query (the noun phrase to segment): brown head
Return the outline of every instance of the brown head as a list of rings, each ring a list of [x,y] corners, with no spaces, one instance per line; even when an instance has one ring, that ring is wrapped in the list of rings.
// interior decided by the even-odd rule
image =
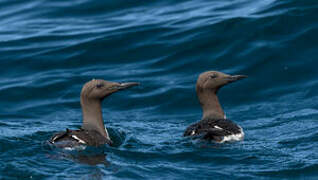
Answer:
[[[213,71],[208,71],[201,74],[200,75],[197,81],[196,86],[197,95],[199,99],[201,105],[203,109],[203,118],[210,116],[217,118],[224,118],[224,113],[222,108],[220,104],[219,103],[217,95],[216,95],[219,89],[225,85],[236,81],[248,77],[244,75],[229,75],[221,72]]]
[[[122,83],[112,82],[100,79],[93,79],[85,84],[82,89],[81,94],[81,104],[83,115],[83,123],[82,128],[86,130],[95,130],[99,132],[104,136],[109,139],[107,131],[105,129],[102,116],[101,103],[103,99],[112,94],[121,90],[123,90],[140,84],[135,82],[130,82]]]
[[[85,84],[82,89],[81,94],[81,98],[86,98],[92,100],[97,100],[101,101],[106,97],[120,90],[126,89],[133,86],[139,85],[139,83],[133,82],[122,83],[112,82],[100,79],[93,79]]]

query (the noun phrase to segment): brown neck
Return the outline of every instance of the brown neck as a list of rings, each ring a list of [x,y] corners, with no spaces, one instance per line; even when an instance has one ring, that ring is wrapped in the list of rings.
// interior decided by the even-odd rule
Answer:
[[[224,119],[224,112],[220,104],[217,96],[215,92],[212,92],[208,90],[204,91],[200,91],[202,92],[198,93],[198,97],[203,111],[203,114],[202,119],[208,118],[223,119]]]
[[[97,99],[90,99],[86,97],[82,97],[81,95],[81,104],[83,116],[83,121],[82,128],[86,130],[93,130],[97,131],[106,138],[110,139],[109,138],[109,137],[104,125],[102,116],[101,101]]]

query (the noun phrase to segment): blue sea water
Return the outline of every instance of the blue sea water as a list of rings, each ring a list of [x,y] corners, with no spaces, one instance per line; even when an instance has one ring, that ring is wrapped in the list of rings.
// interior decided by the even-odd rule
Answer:
[[[62,0],[36,0],[30,1],[0,0],[0,179],[318,179],[318,63],[317,58],[318,46],[318,0],[313,0],[221,0],[186,0],[146,1],[128,0],[124,1]],[[65,151],[52,148],[45,143],[51,135],[66,128],[75,129],[81,127],[80,91],[83,83],[94,78],[100,78],[112,81],[137,81],[142,85],[112,95],[103,102],[104,121],[115,143],[115,147],[89,148],[83,151]],[[201,111],[195,92],[195,83],[199,74],[208,70],[216,70],[233,74],[244,74],[250,77],[225,87],[219,92],[220,100],[228,118],[242,126],[245,131],[245,140],[241,142],[221,144],[192,140],[181,136],[187,126],[201,119]]]

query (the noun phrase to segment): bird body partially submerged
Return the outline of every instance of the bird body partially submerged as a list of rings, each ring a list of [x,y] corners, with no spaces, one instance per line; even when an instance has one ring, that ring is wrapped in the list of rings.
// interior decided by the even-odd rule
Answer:
[[[242,128],[238,125],[227,119],[211,119],[207,118],[189,126],[184,133],[184,136],[203,136],[200,138],[207,140],[211,140],[217,142],[224,143],[222,142],[236,141],[243,140],[244,138],[244,133]]]
[[[215,71],[209,71],[201,74],[197,80],[196,89],[198,98],[203,111],[202,120],[196,123],[189,126],[184,133],[184,136],[201,136],[203,139],[210,140],[217,142],[222,142],[244,140],[244,133],[242,128],[238,125],[226,118],[225,114],[218,100],[217,93],[221,87],[225,85],[243,78],[248,77],[243,75],[234,75],[234,76]]]
[[[85,84],[82,89],[81,94],[81,104],[83,116],[83,121],[82,128],[78,130],[71,130],[67,129],[66,131],[60,132],[56,134],[51,138],[49,142],[54,145],[58,147],[72,147],[82,145],[95,146],[99,146],[105,144],[110,144],[111,146],[112,142],[104,125],[102,114],[101,103],[103,99],[115,92],[134,86],[138,85],[139,83],[132,82],[126,83],[121,83],[111,82],[99,79],[97,80],[93,79]]]
[[[82,145],[94,146],[96,147],[105,144],[112,145],[112,141],[108,138],[106,138],[99,133],[99,132],[92,130],[86,130],[82,129],[76,130],[72,130],[66,129],[66,131],[59,132],[54,135],[50,140],[49,142],[55,145],[55,146],[63,148],[73,146],[71,147]]]

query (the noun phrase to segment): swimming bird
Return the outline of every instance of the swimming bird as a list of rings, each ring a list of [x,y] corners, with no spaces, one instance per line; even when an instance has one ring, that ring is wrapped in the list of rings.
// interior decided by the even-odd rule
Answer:
[[[199,101],[203,111],[202,117],[200,121],[189,126],[184,132],[184,136],[199,136],[206,140],[210,140],[221,143],[221,142],[244,140],[244,133],[241,127],[230,120],[226,118],[225,114],[219,102],[217,94],[220,88],[228,84],[247,77],[248,76],[242,75],[229,75],[221,72],[213,71],[208,71],[199,75],[196,85],[196,90]]]
[[[54,145],[58,147],[65,148],[71,148],[84,145],[93,146],[97,147],[101,145],[106,144],[112,145],[112,141],[109,136],[108,132],[103,123],[101,104],[103,99],[116,92],[122,90],[138,85],[140,84],[135,82],[130,82],[122,83],[112,82],[100,79],[93,79],[84,85],[81,91],[80,101],[82,110],[83,121],[81,129],[75,130],[71,130],[67,129],[52,136],[49,142]]]

